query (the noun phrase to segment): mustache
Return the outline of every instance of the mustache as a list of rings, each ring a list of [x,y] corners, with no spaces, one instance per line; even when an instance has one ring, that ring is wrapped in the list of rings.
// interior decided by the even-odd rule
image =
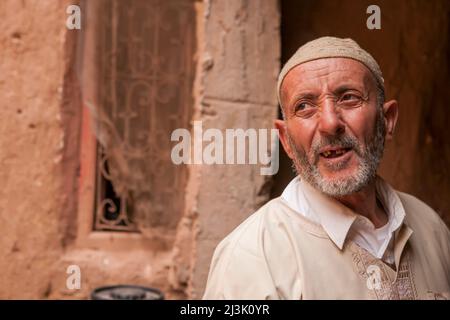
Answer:
[[[349,148],[355,151],[358,156],[363,156],[358,140],[354,137],[347,134],[343,134],[336,136],[322,136],[318,139],[312,143],[310,153],[310,158],[314,164],[317,164],[320,155],[319,151],[323,148],[327,147],[344,148]]]

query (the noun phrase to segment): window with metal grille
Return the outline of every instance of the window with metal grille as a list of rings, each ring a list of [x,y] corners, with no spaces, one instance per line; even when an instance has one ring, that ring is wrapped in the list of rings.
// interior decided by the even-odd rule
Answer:
[[[85,2],[85,8],[94,12],[85,23],[87,32],[91,33],[88,45],[93,46],[92,61],[84,62],[83,67],[94,68],[95,81],[91,81],[96,88],[90,88],[96,101],[84,101],[90,110],[97,144],[93,230],[102,231],[144,231],[160,227],[175,228],[182,211],[184,203],[184,185],[186,178],[186,168],[173,165],[170,157],[172,144],[170,138],[172,130],[189,127],[193,104],[192,89],[194,77],[195,27],[194,1],[178,0],[165,1],[161,0],[98,0]]]

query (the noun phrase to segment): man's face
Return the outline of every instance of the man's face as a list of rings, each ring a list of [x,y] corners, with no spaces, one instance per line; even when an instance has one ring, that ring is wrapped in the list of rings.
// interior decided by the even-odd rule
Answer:
[[[327,58],[304,63],[292,69],[284,79],[281,89],[281,101],[284,107],[285,121],[277,123],[283,145],[292,160],[299,175],[314,187],[331,196],[343,196],[359,191],[373,179],[382,156],[386,130],[386,122],[383,106],[378,103],[378,92],[375,79],[369,70],[361,63],[351,59],[341,58]],[[394,125],[396,118],[396,107]]]

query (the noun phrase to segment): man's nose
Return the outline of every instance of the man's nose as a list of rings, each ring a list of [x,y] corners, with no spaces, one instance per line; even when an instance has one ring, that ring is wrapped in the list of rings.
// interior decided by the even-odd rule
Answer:
[[[340,134],[345,131],[345,125],[341,117],[340,111],[335,106],[335,102],[328,99],[323,102],[322,108],[319,120],[319,124],[318,129],[322,134],[332,136]]]

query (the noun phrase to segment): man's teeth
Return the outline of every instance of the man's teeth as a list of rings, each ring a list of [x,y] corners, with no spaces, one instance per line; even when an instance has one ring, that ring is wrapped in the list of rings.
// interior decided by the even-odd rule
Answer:
[[[347,151],[344,149],[337,149],[339,150],[328,151],[324,151],[323,154],[325,157],[329,157],[331,155],[338,156],[345,153]]]

